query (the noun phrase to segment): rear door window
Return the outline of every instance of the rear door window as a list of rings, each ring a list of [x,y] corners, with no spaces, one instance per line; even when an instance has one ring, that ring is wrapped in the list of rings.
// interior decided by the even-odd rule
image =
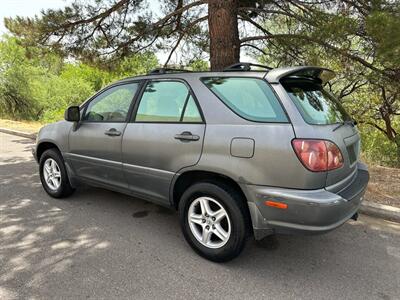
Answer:
[[[202,119],[198,108],[188,88],[184,83],[176,81],[154,81],[147,84],[144,92],[140,101],[135,120],[137,122],[153,122],[176,123],[180,122],[191,123],[201,123]]]
[[[202,82],[227,106],[238,115],[247,120],[258,122],[289,122],[280,103],[269,85],[263,79],[244,77],[211,77],[209,78],[202,78]]]

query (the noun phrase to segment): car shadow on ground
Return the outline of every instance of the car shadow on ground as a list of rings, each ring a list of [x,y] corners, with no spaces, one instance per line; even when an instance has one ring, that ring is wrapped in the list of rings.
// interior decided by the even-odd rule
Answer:
[[[399,276],[400,260],[399,224],[387,222],[386,226],[365,217],[356,222],[351,221],[333,232],[318,236],[282,236],[272,237],[260,242],[250,240],[241,256],[226,264],[216,264],[198,257],[185,242],[179,228],[178,216],[175,211],[124,195],[96,188],[84,187],[78,189],[68,200],[55,200],[46,195],[40,185],[36,164],[32,161],[18,162],[18,157],[8,157],[0,167],[0,271],[0,294],[8,298],[23,298],[30,296],[46,297],[46,287],[48,283],[59,292],[57,296],[82,297],[81,292],[92,285],[111,291],[128,279],[131,288],[136,287],[130,280],[132,270],[139,270],[148,276],[168,276],[169,280],[181,282],[182,288],[195,282],[201,286],[211,286],[228,296],[245,292],[247,297],[259,298],[264,292],[273,297],[275,291],[265,290],[265,283],[274,284],[277,293],[287,289],[294,298],[311,296],[320,290],[334,296],[345,296],[350,291],[362,294],[365,289],[373,287],[375,291],[373,298],[389,299],[398,296],[399,286],[391,286],[393,276]],[[135,271],[141,289],[149,284]],[[246,292],[236,286],[246,280]],[[212,282],[210,277],[217,276],[222,284]],[[310,290],[303,289],[311,282],[317,283]],[[169,283],[159,286],[169,292]],[[342,287],[330,284],[339,280]],[[73,287],[68,287],[67,280],[73,283]],[[359,274],[359,279],[355,280],[354,273]],[[121,273],[126,275],[118,279]]]

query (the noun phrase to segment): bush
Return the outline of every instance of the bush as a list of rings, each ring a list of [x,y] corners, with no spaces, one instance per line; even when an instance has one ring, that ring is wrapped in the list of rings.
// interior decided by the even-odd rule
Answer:
[[[397,158],[397,148],[395,143],[388,140],[381,132],[374,128],[366,125],[359,128],[362,140],[361,151],[362,149],[362,158],[368,162],[391,167],[400,167]]]
[[[0,43],[0,116],[9,117],[16,119],[30,119],[34,117],[37,104],[32,96],[29,82],[30,80],[30,74],[32,69],[26,58],[26,53],[24,49],[18,45],[16,39],[10,39]]]
[[[75,78],[65,79],[61,76],[56,76],[52,75],[47,78],[42,77],[38,80],[32,83],[33,95],[41,108],[40,112],[38,112],[37,119],[46,123],[61,120],[65,110],[68,106],[81,104],[84,100],[94,93],[94,90],[91,84],[77,77]]]
[[[144,53],[125,58],[114,64],[110,70],[105,70],[77,62],[69,62],[54,53],[49,53],[39,48],[25,48],[20,45],[18,39],[4,36],[0,43],[0,117],[16,120],[35,120],[47,123],[62,120],[66,107],[80,104],[96,92],[111,82],[123,78],[146,73],[158,65],[157,59],[153,53]],[[362,144],[363,158],[374,163],[391,166],[399,166],[396,154],[397,149],[395,143],[391,142],[379,131],[369,125],[359,125],[362,138]],[[370,93],[360,93],[359,101],[350,101],[345,104],[348,110],[356,112],[360,110],[359,107],[364,103],[363,99],[368,98],[372,102]],[[188,65],[194,70],[204,70],[208,69],[207,61],[195,60]],[[393,125],[399,129],[400,120]]]
[[[158,62],[154,54],[150,53],[139,54],[134,56],[125,58],[118,63],[113,65],[113,70],[106,71],[83,63],[65,61],[59,56],[39,48],[25,48],[21,46],[16,38],[4,36],[0,43],[0,117],[14,119],[36,120],[44,122],[51,122],[61,120],[67,106],[80,104],[96,92],[111,82],[121,78],[146,73],[157,66]]]

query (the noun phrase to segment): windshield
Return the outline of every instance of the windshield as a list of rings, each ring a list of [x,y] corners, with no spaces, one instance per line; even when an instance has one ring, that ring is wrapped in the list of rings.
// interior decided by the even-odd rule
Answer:
[[[350,116],[346,112],[342,106],[333,95],[324,90],[322,86],[319,84],[309,80],[284,80],[283,85],[303,117],[307,123],[315,125],[325,125],[339,123],[351,120]]]

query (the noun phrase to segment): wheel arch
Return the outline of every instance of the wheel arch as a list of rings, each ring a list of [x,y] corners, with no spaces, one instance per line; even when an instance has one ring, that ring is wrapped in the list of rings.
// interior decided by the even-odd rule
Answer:
[[[54,142],[50,141],[43,141],[39,143],[36,148],[36,155],[37,161],[40,161],[40,159],[42,155],[46,150],[51,149],[55,149],[61,153],[60,148]]]
[[[173,182],[170,194],[171,203],[177,210],[179,203],[180,199],[183,193],[188,187],[197,182],[205,181],[219,183],[223,183],[228,185],[235,189],[241,196],[243,200],[247,202],[246,196],[239,184],[234,180],[230,177],[220,173],[210,171],[196,170],[189,170],[179,175]]]

